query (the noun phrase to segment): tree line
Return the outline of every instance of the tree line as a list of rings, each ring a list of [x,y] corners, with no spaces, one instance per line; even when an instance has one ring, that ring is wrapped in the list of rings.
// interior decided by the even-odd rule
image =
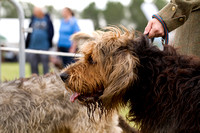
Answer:
[[[119,2],[114,2],[108,1],[104,10],[101,10],[97,8],[94,2],[90,3],[84,10],[80,12],[76,11],[75,12],[77,18],[87,19],[91,19],[93,22],[96,30],[97,29],[104,27],[102,26],[111,25],[124,25],[127,27],[132,27],[137,30],[143,32],[144,28],[147,24],[147,20],[140,7],[144,0],[131,0],[130,4],[127,6],[125,6]],[[1,18],[16,18],[17,16],[17,12],[13,5],[6,0],[1,0],[1,7],[0,14]],[[32,11],[34,6],[33,4],[24,2],[20,2],[24,10],[25,16],[25,18],[30,18],[32,14]],[[54,18],[61,18],[61,16],[60,11],[56,10],[53,6],[46,6],[45,8],[50,15]],[[166,0],[153,0],[153,1],[158,8],[159,10],[164,6],[167,4]]]

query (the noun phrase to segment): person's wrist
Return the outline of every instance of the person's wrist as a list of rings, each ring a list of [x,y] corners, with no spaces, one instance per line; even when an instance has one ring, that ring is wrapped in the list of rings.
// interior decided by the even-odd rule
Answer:
[[[164,29],[164,37],[163,37],[165,41],[165,44],[168,44],[168,30],[166,25],[162,18],[158,15],[156,14],[155,13],[152,17],[153,19],[157,19],[162,25],[162,26]]]

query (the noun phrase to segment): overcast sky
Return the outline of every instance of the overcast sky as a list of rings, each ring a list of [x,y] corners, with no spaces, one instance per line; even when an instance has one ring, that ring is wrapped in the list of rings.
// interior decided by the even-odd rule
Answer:
[[[63,9],[64,7],[68,7],[74,10],[82,11],[82,10],[92,2],[95,2],[97,7],[101,9],[105,8],[106,3],[109,1],[121,2],[122,4],[127,5],[129,4],[131,0],[17,0],[20,1],[28,2],[32,3],[37,6],[42,7],[46,5],[51,5],[55,7],[53,8],[60,10],[58,9]]]

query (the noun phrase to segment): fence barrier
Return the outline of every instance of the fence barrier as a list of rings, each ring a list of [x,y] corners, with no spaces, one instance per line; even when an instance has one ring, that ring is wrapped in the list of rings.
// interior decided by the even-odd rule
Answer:
[[[37,50],[27,49],[26,48],[24,52],[27,53],[41,54],[50,55],[61,56],[76,57],[80,57],[84,56],[82,54],[72,53],[59,52],[51,51]],[[1,70],[1,66],[2,62],[1,59],[2,51],[9,51],[16,52],[20,52],[20,49],[18,48],[4,47],[0,47],[0,72]],[[1,72],[0,74],[0,83],[1,81]]]
[[[81,57],[82,55],[83,54],[69,53],[61,52],[49,51],[39,50],[25,49],[25,53],[33,53],[38,54],[53,55],[61,56],[76,57]],[[0,50],[3,51],[8,51],[19,52],[19,48],[4,47],[0,47]]]

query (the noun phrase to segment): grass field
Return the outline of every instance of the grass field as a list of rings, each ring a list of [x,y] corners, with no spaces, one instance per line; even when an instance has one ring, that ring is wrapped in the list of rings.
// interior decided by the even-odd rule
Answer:
[[[1,65],[1,79],[2,81],[9,80],[13,80],[17,78],[19,78],[19,63],[11,62],[3,62]],[[32,74],[31,73],[30,67],[28,63],[26,63],[25,68],[25,77],[28,77]],[[42,72],[42,67],[43,66],[39,65],[39,70],[41,74]]]

